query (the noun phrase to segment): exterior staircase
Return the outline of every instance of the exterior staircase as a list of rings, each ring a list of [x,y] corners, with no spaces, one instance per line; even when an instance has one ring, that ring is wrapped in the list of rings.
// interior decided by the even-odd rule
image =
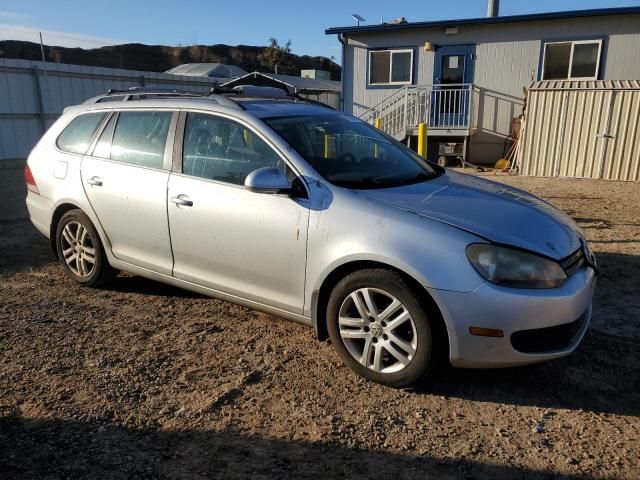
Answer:
[[[397,90],[377,104],[371,107],[358,117],[374,126],[378,118],[381,130],[400,141],[417,133],[418,124],[423,123],[427,125],[428,135],[451,136],[469,136],[475,133],[477,125],[477,107],[480,89],[472,84],[457,84],[455,85],[427,85],[405,86]]]

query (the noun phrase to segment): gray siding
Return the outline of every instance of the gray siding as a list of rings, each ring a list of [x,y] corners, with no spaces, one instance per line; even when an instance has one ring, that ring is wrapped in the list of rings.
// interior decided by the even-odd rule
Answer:
[[[183,89],[195,91],[206,92],[216,83],[213,78],[174,75],[170,74],[51,63],[46,64],[47,76],[44,75],[42,62],[11,59],[0,59],[0,161],[6,159],[25,158],[45,129],[49,127],[62,112],[65,107],[78,104],[93,96],[105,93],[109,88],[122,89],[143,84],[150,87]]]
[[[458,35],[445,35],[442,27],[418,28],[382,33],[350,34],[345,52],[344,71],[344,110],[358,116],[393,93],[398,87],[367,87],[368,49],[414,47],[414,84],[433,84],[434,52],[424,52],[423,45],[426,40],[438,45],[476,44],[476,56],[474,82],[481,90],[478,108],[479,120],[479,132],[472,139],[470,154],[472,161],[492,162],[501,156],[505,136],[510,133],[512,118],[521,113],[523,104],[523,89],[538,77],[542,41],[554,40],[575,40],[591,38],[605,38],[600,74],[603,80],[640,79],[640,15],[581,18],[535,22],[490,25],[460,26]]]

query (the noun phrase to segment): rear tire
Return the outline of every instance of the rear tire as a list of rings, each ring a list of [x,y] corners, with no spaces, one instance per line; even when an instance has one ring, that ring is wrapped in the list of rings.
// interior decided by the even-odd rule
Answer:
[[[117,275],[117,271],[110,266],[98,233],[87,215],[78,208],[67,212],[61,218],[56,230],[56,248],[58,256],[66,271],[74,280],[80,284],[91,287],[98,287],[104,285],[110,281]]]
[[[327,322],[328,332],[335,349],[347,366],[366,379],[392,387],[406,387],[416,382],[430,371],[435,362],[433,330],[422,303],[410,285],[400,273],[384,269],[367,269],[355,272],[342,279],[332,291],[327,307]]]

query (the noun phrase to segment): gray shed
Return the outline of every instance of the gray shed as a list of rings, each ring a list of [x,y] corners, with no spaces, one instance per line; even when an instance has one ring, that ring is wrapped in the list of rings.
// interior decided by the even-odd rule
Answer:
[[[536,81],[528,88],[528,93],[519,159],[520,172],[525,175],[597,178],[616,180],[640,180],[640,81]]]
[[[169,70],[166,73],[178,75],[195,76],[204,76],[212,78],[218,78],[224,81],[231,79],[240,77],[247,74],[247,72],[241,68],[236,66],[218,63],[190,63],[180,65]]]

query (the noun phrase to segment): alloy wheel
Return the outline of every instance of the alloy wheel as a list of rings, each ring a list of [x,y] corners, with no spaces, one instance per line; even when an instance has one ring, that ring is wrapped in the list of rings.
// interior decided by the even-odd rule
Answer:
[[[407,308],[394,296],[383,290],[375,288],[359,288],[348,295],[341,304],[338,321],[340,337],[347,350],[355,360],[367,368],[379,373],[393,373],[404,369],[414,357],[417,349],[417,334],[415,324]]]
[[[69,269],[77,276],[82,278],[89,277],[92,273],[95,267],[96,259],[96,251],[88,231],[81,223],[74,221],[70,221],[64,227],[61,238],[62,253],[65,261]]]

